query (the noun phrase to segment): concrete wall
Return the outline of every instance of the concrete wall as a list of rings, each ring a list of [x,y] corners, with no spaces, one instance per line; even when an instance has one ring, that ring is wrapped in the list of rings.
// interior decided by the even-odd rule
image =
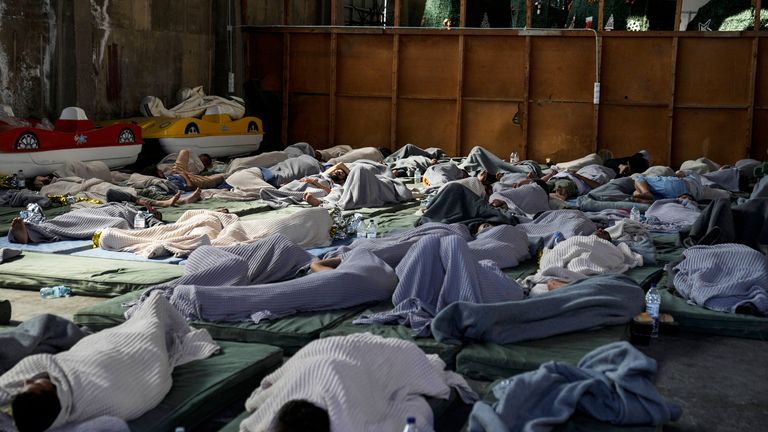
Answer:
[[[92,119],[116,118],[138,115],[139,102],[146,95],[159,96],[168,107],[176,104],[175,94],[180,88],[203,85],[207,93],[212,93],[214,62],[221,61],[215,48],[215,10],[227,2],[207,0],[0,0],[0,102],[11,106],[17,115],[56,118],[63,107],[74,105],[82,107]]]

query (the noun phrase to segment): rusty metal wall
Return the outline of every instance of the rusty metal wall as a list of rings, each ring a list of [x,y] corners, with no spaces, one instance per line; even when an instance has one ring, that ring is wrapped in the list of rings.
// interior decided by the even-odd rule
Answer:
[[[693,34],[676,32],[608,33],[598,38],[592,32],[545,32],[400,29],[298,28],[245,29],[247,46],[277,54],[290,41],[289,74],[275,63],[252,68],[263,81],[280,84],[290,114],[282,125],[291,141],[308,141],[323,147],[338,144],[398,147],[410,142],[422,147],[439,146],[453,154],[465,154],[472,146],[481,145],[506,158],[512,150],[532,159],[563,161],[601,150],[620,157],[646,148],[653,156],[653,163],[677,165],[687,159],[705,156],[724,164],[746,157],[764,159],[768,143],[768,39],[765,33],[736,34],[730,33]],[[600,104],[593,104],[593,84],[599,75],[601,85]],[[248,58],[259,58],[259,54],[250,52]],[[247,80],[252,70],[245,70]],[[315,110],[311,116],[304,109]]]

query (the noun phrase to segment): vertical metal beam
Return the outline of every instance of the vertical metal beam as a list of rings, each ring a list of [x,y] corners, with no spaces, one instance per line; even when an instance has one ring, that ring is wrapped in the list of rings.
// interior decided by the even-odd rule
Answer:
[[[329,75],[329,114],[328,139],[329,147],[334,146],[335,138],[336,116],[336,91],[337,83],[336,79],[337,71],[337,56],[338,34],[333,30],[330,37],[330,57],[329,64],[330,68]]]
[[[281,144],[285,147],[288,143],[289,116],[290,78],[290,53],[291,35],[288,31],[283,34],[283,51],[282,102],[282,119]]]
[[[454,155],[458,156],[466,153],[461,151],[462,145],[462,110],[463,106],[462,102],[463,96],[463,76],[465,52],[465,35],[461,34],[460,33],[458,43],[458,56],[457,87],[456,96],[457,94],[456,104],[456,134],[454,148]]]
[[[466,26],[467,4],[467,0],[460,0],[460,18],[459,27],[464,27]]]
[[[395,0],[394,3],[393,24],[393,26],[398,27],[400,26],[401,14],[401,0]]]
[[[394,150],[398,147],[397,142],[397,125],[398,103],[399,57],[400,34],[396,33],[393,36],[392,59],[391,86],[391,106],[390,145],[390,150]]]
[[[532,8],[533,0],[526,0],[526,14],[525,27],[528,28],[532,27]]]
[[[756,87],[758,63],[758,58],[760,38],[754,36],[753,40],[751,66],[749,81],[749,99],[747,109],[747,122],[746,135],[747,157],[751,157],[754,122],[754,110]],[[760,5],[758,0],[756,5]]]
[[[522,113],[520,113],[518,108],[518,115],[522,116],[521,122],[522,130],[522,159],[530,159],[528,150],[529,134],[529,116],[530,86],[531,55],[532,51],[531,47],[532,43],[531,36],[525,36],[525,54],[524,75],[523,102]],[[530,5],[530,0],[526,1]]]
[[[331,0],[330,7],[331,11],[330,12],[330,25],[332,26],[336,26],[337,24],[338,12],[338,7],[337,0]]]
[[[684,0],[676,0],[676,6],[674,26],[673,31],[679,31],[680,25],[681,25],[682,15],[682,8]]]
[[[604,0],[599,0],[598,5],[598,15],[597,19],[598,21],[596,29],[599,31],[603,31],[604,29]]]
[[[668,105],[668,117],[669,121],[667,139],[667,159],[666,164],[671,166],[672,162],[674,131],[676,88],[677,62],[679,46],[679,38],[676,34],[672,39],[672,49],[670,87],[671,87]]]
[[[600,104],[600,100],[596,100],[593,104],[593,115],[592,136],[594,153],[597,153],[599,146],[599,126]],[[595,54],[597,57],[595,62],[596,66],[595,75],[595,82],[599,82],[601,74],[602,60],[602,54],[603,36],[597,36],[595,41],[596,47]],[[601,1],[601,11],[602,9],[602,0]]]
[[[283,3],[283,25],[290,25],[291,21],[291,1],[293,0],[284,0]]]
[[[755,10],[754,17],[754,31],[759,31],[760,29],[761,4],[761,0],[754,0],[754,6]]]

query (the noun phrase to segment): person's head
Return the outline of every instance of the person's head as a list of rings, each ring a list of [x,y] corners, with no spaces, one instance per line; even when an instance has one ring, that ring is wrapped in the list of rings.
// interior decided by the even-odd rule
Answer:
[[[330,432],[330,419],[327,411],[306,400],[291,400],[284,404],[276,414],[272,430],[275,432]]]
[[[61,405],[57,394],[55,385],[47,378],[39,378],[31,380],[27,380],[22,393],[18,394],[13,400],[11,406],[15,425],[20,432],[32,432],[43,431],[49,428],[54,422],[58,416],[61,410]]]
[[[346,180],[347,176],[347,172],[344,170],[339,168],[334,170],[329,174],[330,179],[335,183],[339,184],[343,184]]]
[[[316,160],[321,161],[323,161],[323,157],[321,152],[317,150],[314,151],[314,156]]]
[[[687,193],[685,193],[678,196],[677,199],[682,202],[685,201],[696,202],[696,201],[692,195]]]
[[[52,176],[35,176],[31,183],[30,188],[30,189],[39,191],[44,186],[50,184],[52,180]]]
[[[611,242],[612,240],[610,233],[609,233],[605,230],[601,228],[600,228],[595,231],[594,235],[604,240]]]
[[[213,161],[210,155],[206,153],[204,153],[199,155],[199,158],[205,168],[207,169],[211,167],[213,163]]]

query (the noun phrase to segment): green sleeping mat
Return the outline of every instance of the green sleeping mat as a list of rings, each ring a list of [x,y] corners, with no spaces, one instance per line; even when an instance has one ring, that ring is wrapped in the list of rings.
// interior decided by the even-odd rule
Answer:
[[[681,329],[695,332],[736,337],[764,340],[768,339],[768,319],[755,316],[714,311],[706,309],[700,306],[690,304],[684,299],[674,294],[667,289],[661,289],[661,312],[671,314],[678,323]]]
[[[42,287],[60,285],[70,287],[75,295],[84,295],[100,297],[110,297],[145,288],[175,279],[183,274],[184,267],[171,264],[72,256],[31,252],[25,252],[19,258],[3,263],[0,273],[0,286],[4,288],[28,290],[38,290]]]
[[[614,342],[628,339],[629,333],[627,325],[619,325],[588,331],[575,332],[542,339],[513,344],[502,345],[493,343],[472,344],[464,347],[456,357],[456,371],[461,374],[474,379],[489,381],[501,378],[507,378],[517,374],[538,368],[541,364],[551,360],[577,363],[587,353],[600,346]]]
[[[346,319],[359,314],[366,307],[362,306],[354,308],[339,310],[319,312],[305,312],[275,320],[256,324],[252,322],[213,322],[195,321],[191,323],[194,327],[207,329],[215,339],[254,343],[262,343],[280,347],[288,354],[292,354],[305,345],[320,336],[320,332],[332,328]],[[125,309],[122,304],[137,299],[144,291],[136,291],[103,302],[98,304],[85,307],[75,313],[73,321],[79,325],[85,326],[96,331],[115,326],[124,321],[123,313]]]
[[[172,431],[177,427],[184,427],[188,430],[193,430],[226,407],[247,396],[259,385],[262,378],[282,364],[282,352],[279,348],[267,345],[230,342],[219,342],[223,352],[206,359],[196,361],[177,367],[173,373],[173,385],[170,391],[158,406],[140,417],[128,423],[132,431],[156,431],[161,432]]]
[[[454,368],[456,356],[461,349],[460,345],[445,344],[438,342],[433,338],[414,337],[412,328],[400,325],[361,325],[353,324],[352,321],[362,314],[366,314],[391,310],[393,307],[390,301],[386,301],[374,306],[367,310],[356,315],[330,330],[323,331],[319,337],[343,336],[357,333],[368,332],[385,337],[397,338],[411,341],[421,348],[426,354],[438,354],[450,370]]]

